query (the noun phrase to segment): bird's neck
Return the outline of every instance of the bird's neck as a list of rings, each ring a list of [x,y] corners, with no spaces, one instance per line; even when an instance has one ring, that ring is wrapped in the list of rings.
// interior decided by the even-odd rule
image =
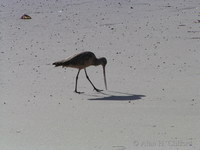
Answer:
[[[101,63],[100,59],[96,58],[95,63],[94,61],[94,66],[102,65],[101,64]]]

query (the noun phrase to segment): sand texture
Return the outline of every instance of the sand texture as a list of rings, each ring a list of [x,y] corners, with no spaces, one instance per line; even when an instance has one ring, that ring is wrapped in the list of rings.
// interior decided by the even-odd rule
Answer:
[[[11,0],[0,0],[0,131],[0,150],[136,150],[200,150],[200,145],[200,27],[200,0],[194,0]],[[54,67],[52,63],[84,51],[92,51],[98,57],[106,57],[108,62],[106,68],[108,91],[104,88],[102,66],[92,66],[87,68],[87,72],[91,80],[97,88],[104,90],[100,93],[96,92],[85,77],[85,72],[81,70],[78,83],[78,91],[84,91],[83,95],[74,93],[76,75],[79,70],[71,68]],[[23,14],[29,15],[32,19],[20,19]]]

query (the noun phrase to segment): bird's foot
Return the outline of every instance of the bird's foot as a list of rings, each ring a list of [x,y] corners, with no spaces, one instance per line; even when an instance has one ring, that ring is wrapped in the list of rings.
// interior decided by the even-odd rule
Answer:
[[[104,91],[96,88],[95,88],[93,89],[98,92]]]
[[[83,94],[85,92],[78,92],[76,89],[74,92],[79,94]]]

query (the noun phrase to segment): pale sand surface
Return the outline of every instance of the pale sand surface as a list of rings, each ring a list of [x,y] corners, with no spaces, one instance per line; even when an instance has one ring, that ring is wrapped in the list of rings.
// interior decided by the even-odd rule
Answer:
[[[0,62],[1,66],[0,73],[0,150],[109,150],[158,149],[164,150],[200,150],[200,144],[200,81],[200,22],[200,0],[87,0],[12,0],[0,0]],[[78,70],[70,68],[64,69],[60,67],[55,68],[52,63],[80,52],[88,50],[94,52],[97,57],[106,57],[108,61],[106,69],[108,90],[101,93],[94,92],[92,87],[85,77],[83,70],[79,77],[78,90],[86,92],[81,95],[74,93],[75,79]],[[88,74],[97,88],[104,89],[102,66],[87,68]],[[21,20],[20,17],[25,13],[31,16],[32,20]]]

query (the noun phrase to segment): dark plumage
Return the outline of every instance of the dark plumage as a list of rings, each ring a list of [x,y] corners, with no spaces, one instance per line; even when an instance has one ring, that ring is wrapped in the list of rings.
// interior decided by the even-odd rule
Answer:
[[[99,92],[103,90],[101,90],[97,89],[90,80],[88,76],[86,71],[86,67],[88,67],[92,65],[95,66],[102,65],[103,69],[104,79],[106,90],[107,88],[106,78],[105,71],[105,67],[107,63],[106,57],[105,59],[104,57],[97,59],[93,52],[85,51],[87,52],[82,52],[71,57],[70,58],[59,61],[53,63],[56,67],[60,66],[65,67],[70,67],[79,69],[77,74],[76,79],[75,91],[76,93],[80,93],[82,92],[77,92],[77,86],[78,76],[81,69],[84,69],[85,73],[87,78],[94,88],[95,90]]]

